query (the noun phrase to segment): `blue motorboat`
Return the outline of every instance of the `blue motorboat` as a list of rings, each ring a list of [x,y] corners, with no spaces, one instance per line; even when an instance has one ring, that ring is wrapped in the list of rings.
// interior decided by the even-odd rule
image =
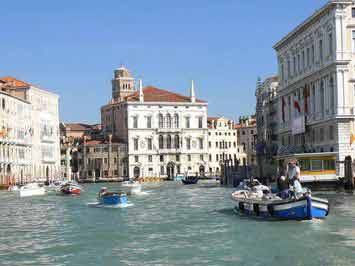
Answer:
[[[325,218],[329,212],[329,205],[328,200],[315,197],[313,197],[309,194],[306,194],[298,198],[292,197],[287,199],[273,198],[266,199],[264,198],[249,197],[246,191],[237,191],[232,194],[232,199],[236,202],[235,211],[245,214],[245,215],[263,218],[270,218],[294,220],[309,220],[313,218]]]
[[[120,205],[127,204],[127,202],[128,202],[126,193],[122,192],[110,192],[105,188],[101,188],[98,197],[99,204],[106,205]]]

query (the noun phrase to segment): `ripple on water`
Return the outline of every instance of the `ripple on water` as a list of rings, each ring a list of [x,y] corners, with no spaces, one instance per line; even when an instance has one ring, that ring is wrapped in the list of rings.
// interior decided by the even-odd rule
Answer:
[[[84,185],[86,191],[79,197],[66,197],[54,195],[44,197],[21,199],[10,193],[0,191],[0,265],[109,265],[273,265],[355,265],[354,243],[355,235],[353,223],[355,215],[355,198],[346,194],[327,193],[325,196],[330,199],[331,211],[328,219],[299,222],[268,222],[252,219],[234,214],[230,195],[231,189],[202,185],[186,186],[172,182],[151,185],[144,185],[142,189],[150,191],[146,195],[132,196],[128,198],[135,206],[123,209],[111,209],[89,208],[86,203],[95,201],[100,185]],[[108,188],[119,189],[119,185],[109,184]]]

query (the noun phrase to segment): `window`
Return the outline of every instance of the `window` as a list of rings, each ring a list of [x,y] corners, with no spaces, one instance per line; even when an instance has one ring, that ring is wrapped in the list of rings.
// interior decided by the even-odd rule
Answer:
[[[108,163],[108,159],[106,158],[104,158],[104,164],[107,164]]]
[[[138,140],[136,137],[134,140],[134,150],[137,151],[138,149]]]
[[[179,115],[177,114],[175,114],[174,117],[175,128],[179,128]]]
[[[295,55],[293,58],[293,75],[295,75],[297,70],[296,68],[297,66],[297,61],[296,63],[297,60]]]
[[[153,161],[152,156],[153,155],[148,155],[148,161],[151,162]]]
[[[147,142],[148,140],[148,144],[147,147],[148,145],[148,150],[152,150],[152,140],[153,139],[149,138],[148,138]]]
[[[169,114],[167,114],[166,118],[167,128],[171,128],[172,126],[171,115]]]
[[[198,119],[198,128],[203,128],[203,119],[204,118],[200,117]]]
[[[355,18],[355,8],[352,8],[352,18]]]
[[[321,63],[323,60],[323,41],[321,38],[319,41],[319,59]]]
[[[5,110],[6,106],[6,102],[4,98],[2,100],[2,109]]]
[[[160,174],[163,175],[164,175],[164,166],[161,166],[160,169]]]
[[[135,116],[133,118],[133,128],[138,128],[138,118],[139,117]]]
[[[216,154],[216,162],[220,161],[219,160],[219,156],[220,155]]]
[[[180,147],[180,142],[179,135],[175,135],[174,143],[175,145],[175,149],[179,149]]]
[[[210,163],[212,160],[212,156],[213,155],[209,154],[209,159]]]
[[[190,128],[190,117],[185,117],[185,128]]]
[[[134,156],[134,159],[136,163],[139,162],[139,157],[138,156]]]
[[[233,142],[233,147],[236,148],[236,142]]]
[[[334,140],[334,126],[330,125],[329,128],[329,140]]]
[[[311,49],[311,54],[312,66],[314,64],[315,60],[315,53],[314,44],[312,44]]]
[[[321,83],[320,92],[320,112],[323,117],[324,114],[324,110],[325,94],[324,82],[322,79]]]
[[[218,148],[218,142],[216,142],[215,145],[216,148]]]
[[[306,56],[307,60],[306,58],[307,62],[307,67],[309,67],[310,63],[310,50],[309,46],[306,50]]]
[[[147,118],[147,128],[151,128],[152,126],[152,122],[151,124],[152,120],[152,118],[153,117],[149,116]]]
[[[245,135],[245,131],[242,131],[242,135]]]
[[[203,149],[203,138],[199,138],[199,149]]]
[[[291,66],[290,59],[288,59],[287,62],[287,67],[288,79],[291,75]]]
[[[204,159],[204,158],[203,154],[200,154],[200,160],[203,161]]]
[[[159,149],[163,149],[164,147],[164,140],[162,135],[159,135]]]
[[[208,143],[208,147],[211,148],[211,145],[212,147],[210,140]]]
[[[171,149],[171,141],[172,143],[171,135],[168,135],[167,138],[167,149]]]
[[[333,160],[324,160],[323,162],[324,170],[334,170],[336,169],[335,165],[335,161]]]
[[[104,176],[108,177],[106,176],[108,176],[108,171],[106,169],[104,172]]]
[[[177,172],[177,174],[180,174],[181,169],[180,171],[180,165],[178,165],[176,166]]]
[[[187,160],[190,161],[191,161],[191,155],[189,153],[187,156]]]
[[[299,73],[301,69],[300,70],[301,66],[301,64],[300,60],[301,62],[300,58],[300,54],[298,54],[297,57],[297,69],[298,73]]]
[[[163,115],[161,114],[159,114],[158,119],[159,128],[163,128],[164,124],[164,122]]]
[[[324,140],[324,128],[320,128],[319,131],[319,137],[321,142],[325,141]]]
[[[176,161],[179,162],[180,160],[180,155],[178,153],[176,156]]]
[[[328,36],[328,42],[329,40],[328,49],[328,55],[331,56],[333,52],[333,38],[332,33],[329,33]]]
[[[322,160],[311,160],[311,168],[312,166],[311,170],[315,171],[320,170],[322,170]]]
[[[334,93],[334,81],[333,77],[330,77],[329,82],[329,89],[330,103],[330,107],[331,113],[334,113],[335,104]]]
[[[252,129],[250,132],[253,136],[254,132]]]
[[[304,71],[305,67],[305,53],[303,49],[302,54],[302,68]]]
[[[164,162],[164,155],[160,155],[160,162]]]
[[[186,141],[186,147],[189,151],[191,148],[191,138],[187,138]]]

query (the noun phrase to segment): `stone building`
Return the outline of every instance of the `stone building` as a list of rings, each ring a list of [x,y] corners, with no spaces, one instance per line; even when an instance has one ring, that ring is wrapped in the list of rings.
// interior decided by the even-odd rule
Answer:
[[[278,144],[277,139],[278,133],[278,129],[277,127],[279,122],[277,90],[279,84],[279,80],[278,76],[273,76],[265,79],[262,83],[260,80],[257,84],[256,93],[256,119],[257,129],[256,148],[257,162],[259,169],[258,175],[263,177],[267,176],[269,177],[276,174],[277,165],[274,158],[277,154]]]
[[[50,180],[59,177],[60,171],[60,158],[59,135],[59,114],[58,110],[59,106],[57,95],[20,80],[8,76],[0,78],[1,83],[6,84],[6,93],[21,100],[26,103],[25,112],[19,109],[24,104],[17,104],[18,109],[11,112],[5,108],[9,119],[15,120],[16,116],[24,112],[20,121],[23,121],[23,127],[16,132],[18,138],[22,138],[25,133],[26,142],[30,142],[31,147],[30,151],[31,155],[30,157],[31,171],[30,176],[26,179],[35,180]],[[14,156],[11,163],[16,163],[19,158]],[[23,157],[22,152],[18,156]],[[16,176],[17,180],[20,177]]]
[[[12,183],[24,183],[31,180],[32,174],[32,149],[31,134],[33,134],[31,123],[31,106],[29,102],[17,97],[13,96],[6,91],[4,82],[0,80],[0,162],[0,185]]]
[[[176,93],[150,86],[143,88],[141,80],[137,91],[134,79],[126,68],[122,67],[114,71],[114,78],[112,82],[112,101],[101,108],[101,117],[103,130],[124,142],[128,144],[128,171],[129,177],[142,177],[157,176],[171,178],[177,174],[184,173],[204,175],[208,169],[207,124],[207,102],[195,98],[195,89],[192,81],[190,91],[190,96],[184,96]]]
[[[234,160],[238,161],[241,165],[246,162],[246,158],[247,156],[243,149],[242,145],[238,144],[237,135],[237,130],[234,121],[223,117],[208,117],[207,124],[208,122],[208,142],[209,164],[209,171],[210,175],[220,175],[221,171],[221,167],[225,160]]]
[[[277,54],[280,82],[278,91],[279,103],[279,155],[298,153],[329,154],[334,154],[334,160],[326,167],[335,168],[335,161],[342,161],[348,155],[355,156],[354,142],[355,122],[355,71],[354,67],[355,51],[355,3],[350,0],[332,0],[315,12],[274,45]],[[343,164],[336,164],[336,176],[344,176]]]
[[[245,162],[243,157],[243,165],[247,164],[248,165],[253,166],[251,165],[256,165],[256,141],[257,133],[256,120],[255,116],[247,116],[245,117],[241,117],[239,120],[239,124],[236,124],[235,127],[237,131],[237,137],[238,145],[242,145],[241,146],[243,150],[242,151],[247,154],[247,157]]]
[[[121,181],[128,177],[128,167],[127,148],[127,144],[121,143],[114,139],[109,135],[107,139],[99,140],[89,140],[84,136],[84,142],[78,147],[79,157],[79,178],[82,180],[104,180]]]

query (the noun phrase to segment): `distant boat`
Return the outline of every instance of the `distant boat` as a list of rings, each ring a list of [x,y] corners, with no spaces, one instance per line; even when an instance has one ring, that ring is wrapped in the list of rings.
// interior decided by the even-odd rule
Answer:
[[[126,181],[121,183],[122,190],[128,194],[129,195],[136,194],[140,194],[142,189],[142,185],[137,181],[129,180],[131,181]]]
[[[9,192],[15,192],[19,191],[20,187],[16,185],[11,185],[13,186],[9,186],[8,189]]]
[[[198,176],[188,176],[183,179],[181,179],[182,183],[186,185],[195,184],[199,183],[198,182],[198,178],[199,180]]]
[[[44,187],[39,186],[39,184],[35,183],[30,183],[23,186],[18,190],[20,197],[38,196],[45,195],[46,193],[46,191]]]
[[[68,182],[62,185],[61,184],[59,191],[64,194],[68,194],[79,195],[81,193],[82,189],[79,185],[73,182]]]

